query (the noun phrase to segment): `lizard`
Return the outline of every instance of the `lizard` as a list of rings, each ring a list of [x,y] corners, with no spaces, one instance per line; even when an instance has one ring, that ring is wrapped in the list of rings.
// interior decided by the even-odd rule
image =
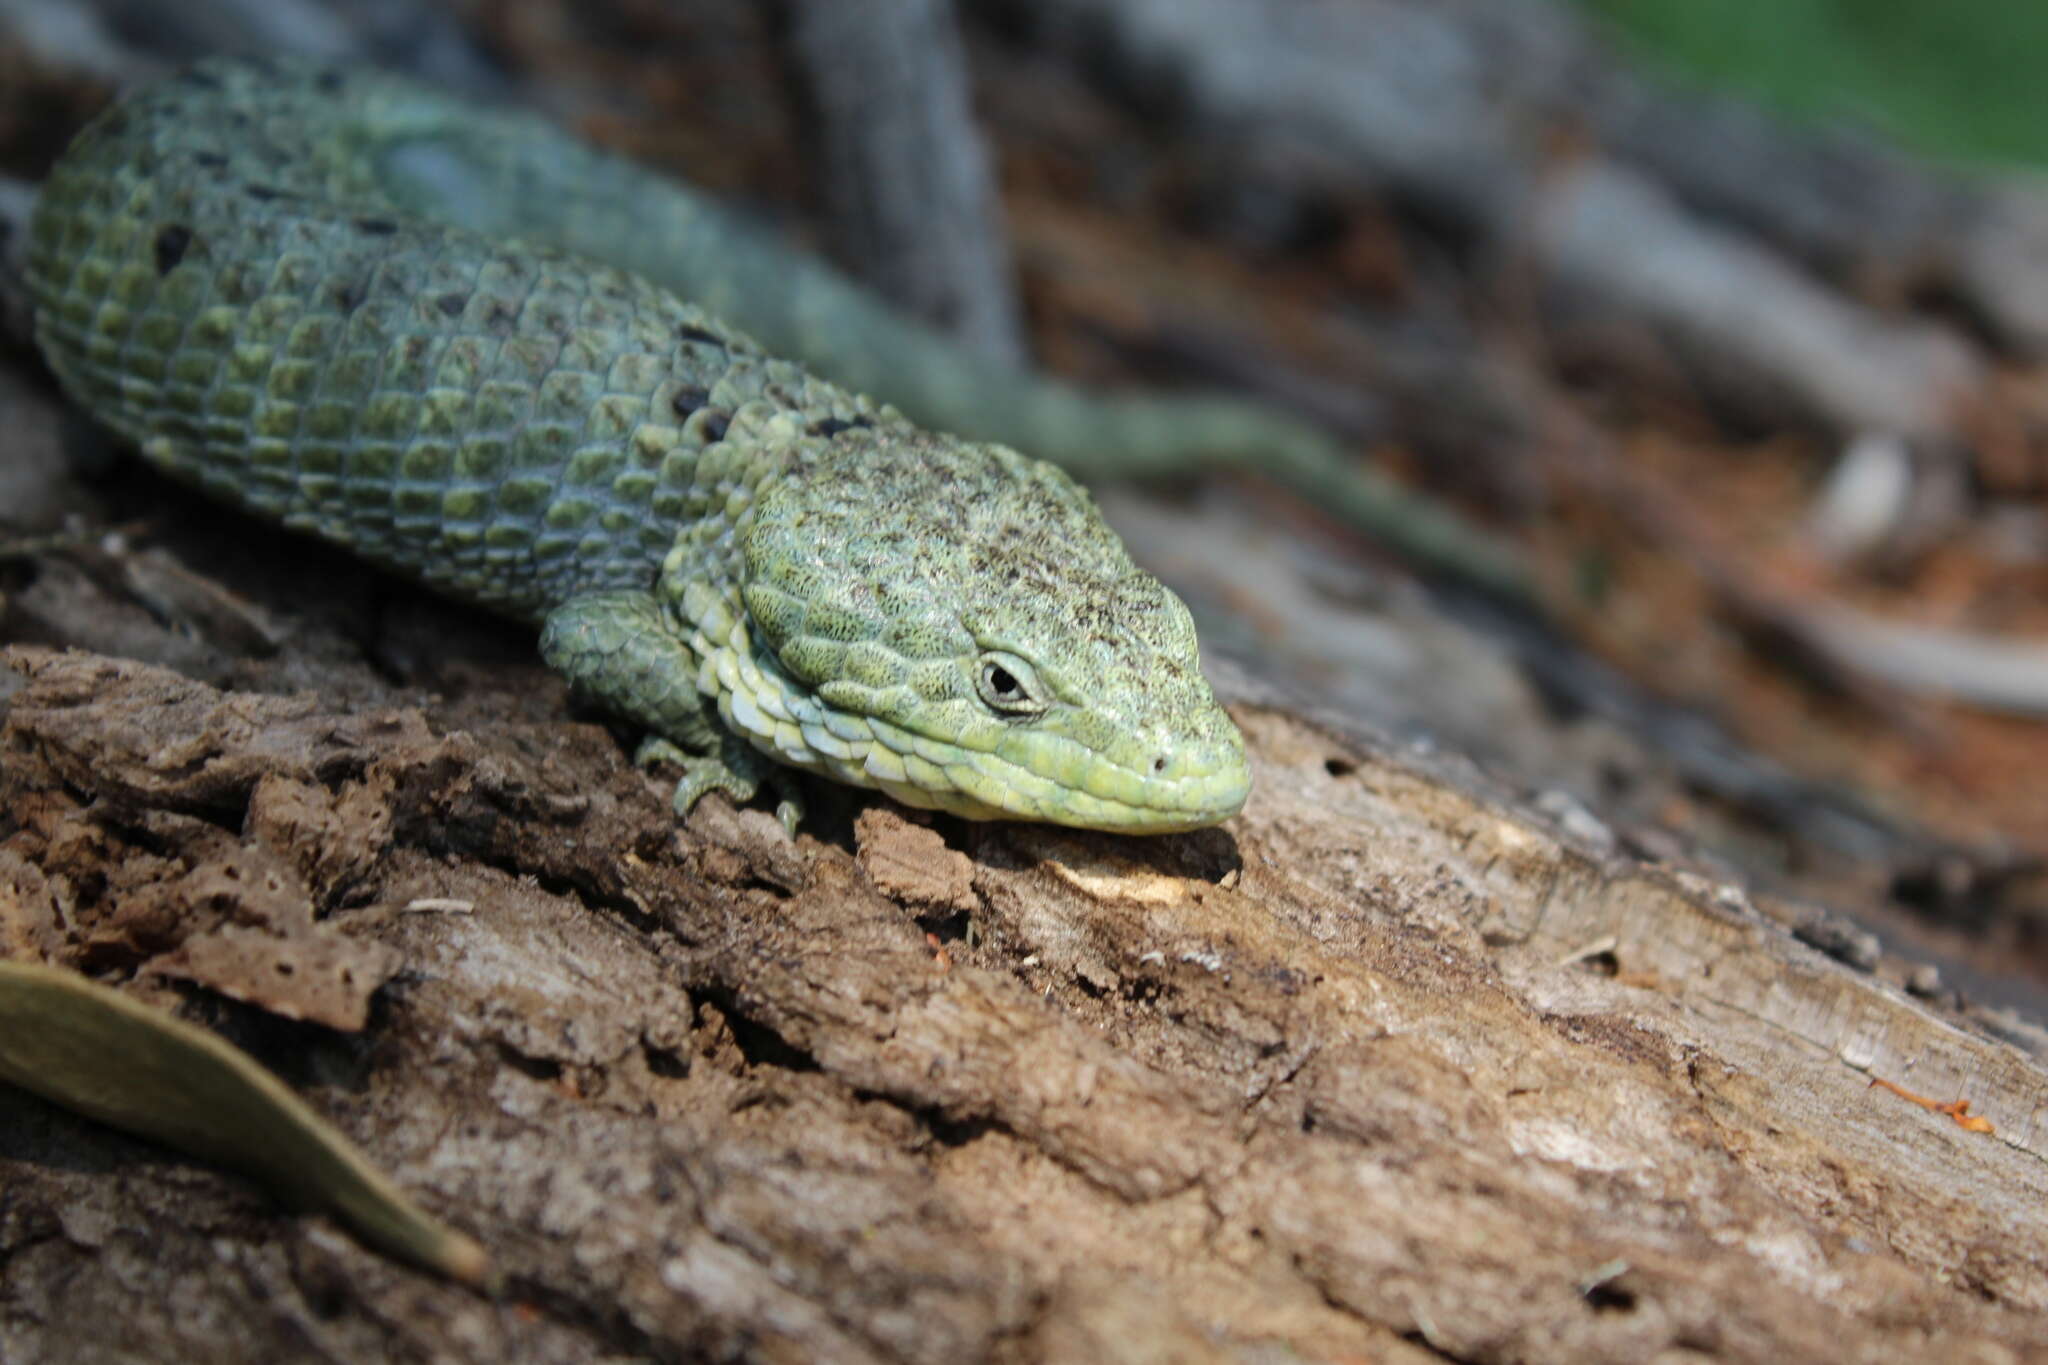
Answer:
[[[738,299],[757,327],[838,296],[831,276],[774,270],[684,192],[524,118],[486,113],[388,76],[294,63],[215,60],[134,93],[88,125],[51,171],[32,217],[25,265],[39,346],[67,393],[162,469],[231,504],[340,544],[382,567],[539,628],[541,655],[576,687],[648,732],[637,758],[684,762],[672,803],[679,816],[714,789],[744,802],[768,784],[792,835],[802,810],[787,770],[806,770],[970,819],[1022,818],[1139,835],[1201,828],[1236,814],[1251,785],[1244,740],[1203,676],[1192,618],[1177,597],[1137,565],[1070,475],[1004,445],[917,427],[897,410],[771,354],[721,313]],[[373,1244],[472,1284],[491,1281],[483,1250],[427,1217],[329,1126],[236,1048],[68,969],[0,960],[0,1078],[104,1122],[249,1170],[294,1198],[332,1209]],[[633,244],[656,235],[700,271],[660,269]]]
[[[769,785],[792,832],[802,809],[788,770],[804,770],[970,819],[1023,818],[1141,835],[1201,828],[1238,812],[1251,783],[1242,738],[1205,679],[1187,607],[1132,559],[1073,477],[1004,445],[920,428],[895,409],[772,354],[726,316],[744,301],[749,325],[781,340],[825,334],[844,287],[820,268],[781,277],[695,196],[523,116],[488,113],[392,76],[285,61],[213,60],[134,93],[88,125],[51,171],[32,217],[25,263],[40,348],[68,394],[157,465],[224,501],[340,544],[380,566],[540,628],[540,653],[581,692],[648,732],[639,760],[682,760],[678,814],[715,789],[744,802]]]

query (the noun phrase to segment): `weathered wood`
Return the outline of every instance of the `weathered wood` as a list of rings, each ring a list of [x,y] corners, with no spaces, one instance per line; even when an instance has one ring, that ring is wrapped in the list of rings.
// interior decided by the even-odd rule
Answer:
[[[0,1167],[10,1192],[0,1350],[32,1362],[127,1339],[165,1276],[126,1277],[119,1229],[147,1217],[153,1256],[213,1330],[212,1359],[262,1358],[280,1314],[327,1344],[519,1361],[561,1350],[952,1361],[1085,1336],[1096,1359],[1136,1359],[1143,1345],[1093,1328],[1105,1299],[1237,1359],[1276,1339],[1305,1354],[1397,1354],[1403,1338],[1467,1360],[1637,1361],[1683,1345],[1739,1360],[1889,1360],[1903,1331],[1943,1354],[2030,1349],[2048,1326],[2048,1076],[2039,1062],[1798,943],[1731,888],[1602,855],[1479,789],[1246,704],[1259,788],[1227,830],[1138,841],[1019,826],[922,825],[872,806],[851,831],[787,843],[769,815],[711,805],[681,829],[602,730],[506,722],[489,692],[534,678],[513,668],[446,709],[349,719],[318,696],[236,699],[151,667],[16,650],[28,681],[6,718],[4,936],[114,963],[140,926],[122,911],[169,870],[190,887],[224,857],[328,869],[325,922],[404,958],[363,1045],[224,1016],[434,1212],[483,1240],[529,1308],[503,1314],[364,1255],[240,1192],[11,1095],[0,1103]],[[1997,1130],[1977,1134],[1866,1085],[1873,1076],[1974,1106]],[[295,819],[256,818],[261,772],[293,783]],[[113,1240],[71,1227],[89,1205]]]

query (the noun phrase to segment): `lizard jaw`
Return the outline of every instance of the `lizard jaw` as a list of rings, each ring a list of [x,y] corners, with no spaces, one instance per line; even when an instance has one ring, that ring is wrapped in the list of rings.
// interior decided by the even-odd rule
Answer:
[[[1227,725],[1223,743],[1192,744],[1158,758],[1160,773],[1134,773],[1060,735],[1032,735],[1030,762],[917,733],[892,721],[831,706],[788,674],[768,652],[754,647],[747,622],[725,617],[723,638],[712,640],[701,627],[691,645],[701,664],[696,686],[716,701],[724,725],[774,760],[845,783],[883,792],[904,804],[976,820],[1025,820],[1133,834],[1179,833],[1219,823],[1240,811],[1249,792],[1250,776],[1241,737]]]

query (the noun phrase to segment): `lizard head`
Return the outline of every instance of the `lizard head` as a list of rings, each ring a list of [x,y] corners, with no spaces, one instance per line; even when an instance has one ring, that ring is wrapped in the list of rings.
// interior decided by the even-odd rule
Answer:
[[[1058,469],[999,446],[966,444],[893,424],[845,431],[801,456],[761,487],[739,530],[739,591],[751,668],[734,669],[740,686],[722,688],[720,711],[755,743],[787,762],[971,818],[1027,819],[1140,834],[1190,829],[1220,822],[1241,808],[1250,784],[1242,738],[1201,673],[1193,624],[1181,600],[1134,564],[1084,491]]]

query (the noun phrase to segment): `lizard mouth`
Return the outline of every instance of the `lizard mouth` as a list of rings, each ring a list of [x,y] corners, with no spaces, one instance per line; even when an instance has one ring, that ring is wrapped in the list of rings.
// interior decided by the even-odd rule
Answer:
[[[1203,828],[1230,818],[1242,808],[1250,788],[1250,773],[1241,750],[1199,757],[1180,755],[1169,761],[1171,776],[1137,775],[1096,755],[1087,755],[1085,771],[1051,776],[1039,765],[1020,765],[996,754],[963,750],[958,761],[943,766],[948,790],[897,782],[887,758],[878,765],[870,748],[868,782],[907,804],[944,809],[967,818],[1029,820],[1129,834],[1163,834]]]
[[[1241,736],[1219,709],[1208,733],[1166,745],[1138,767],[1128,766],[1065,735],[1042,731],[1014,730],[994,749],[977,748],[915,732],[878,716],[832,708],[791,680],[772,659],[724,649],[714,662],[719,711],[727,726],[778,762],[886,793],[905,804],[979,820],[1026,820],[1134,834],[1181,832],[1217,824],[1240,811],[1250,790],[1250,775]]]
[[[1001,754],[970,752],[947,772],[962,793],[994,807],[993,818],[1032,819],[1058,824],[1129,833],[1169,833],[1201,828],[1226,820],[1241,810],[1250,789],[1250,775],[1241,746],[1191,747],[1160,756],[1143,772],[1134,772],[1072,742],[1051,736],[1032,736],[1036,740],[1058,741],[1034,746],[1033,761],[1023,765]]]

